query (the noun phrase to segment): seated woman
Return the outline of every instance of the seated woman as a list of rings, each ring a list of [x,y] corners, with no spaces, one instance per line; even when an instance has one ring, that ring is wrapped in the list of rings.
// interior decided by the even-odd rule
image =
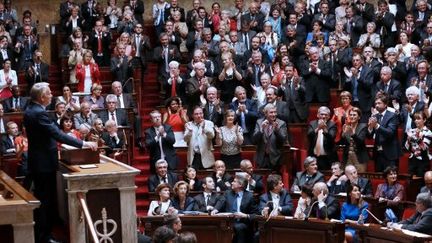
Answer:
[[[228,169],[234,169],[240,167],[240,163],[242,159],[241,154],[241,146],[244,140],[242,128],[236,123],[236,116],[235,111],[230,109],[225,112],[224,117],[224,126],[220,127],[215,127],[216,135],[216,145],[221,146],[220,153],[221,151],[221,160],[224,161]]]
[[[368,207],[368,203],[362,200],[359,186],[355,184],[350,184],[347,188],[346,192],[347,192],[346,202],[343,203],[341,213],[341,219],[344,223],[353,224],[362,224],[367,221],[368,213],[365,209],[369,208]],[[357,242],[357,237],[355,233],[356,231],[352,227],[346,226],[345,229],[345,238],[346,242]]]
[[[361,35],[357,44],[357,47],[362,49],[367,46],[370,46],[376,50],[380,47],[381,43],[381,38],[379,34],[375,33],[376,25],[374,22],[369,22],[367,25],[367,29],[366,27],[367,32]]]
[[[148,212],[148,216],[155,216],[160,215],[171,214],[175,213],[176,210],[172,207],[172,203],[170,199],[170,195],[171,189],[170,185],[167,183],[162,183],[157,186],[155,190],[155,194],[157,195],[158,199],[159,200],[155,200],[151,201]]]
[[[95,83],[94,83],[91,88],[91,94],[87,96],[84,97],[84,101],[88,102],[90,105],[92,110],[97,109],[104,109],[105,107],[105,102],[104,97],[100,94],[102,94],[102,85]]]
[[[202,181],[197,178],[195,168],[188,166],[185,170],[184,177],[183,177],[186,182],[188,183],[189,191],[201,191],[203,190],[202,185]]]
[[[11,87],[15,85],[18,85],[18,78],[16,72],[16,71],[11,69],[11,60],[7,59],[6,59],[3,64],[3,69],[0,70],[0,100],[5,99],[12,97],[12,92]]]
[[[294,214],[294,218],[301,219],[305,219],[306,216],[305,213],[306,208],[310,207],[312,200],[313,196],[312,189],[311,187],[307,185],[303,185],[301,188],[301,192],[300,197],[297,204],[297,207]]]
[[[74,112],[79,112],[80,110],[80,108],[79,97],[75,96],[73,96],[71,90],[69,86],[65,85],[63,88],[63,95],[57,97],[57,102],[63,102],[67,105],[65,105],[65,109]]]
[[[383,177],[385,178],[385,182],[378,185],[377,189],[375,193],[375,198],[377,198],[380,203],[386,203],[387,207],[393,210],[393,211],[399,219],[403,211],[403,208],[399,207],[402,204],[398,204],[403,200],[404,200],[405,192],[404,186],[400,184],[397,180],[398,173],[396,166],[390,166],[385,169],[383,173]]]
[[[340,100],[341,106],[334,108],[333,111],[334,114],[331,120],[336,124],[337,132],[335,137],[335,141],[337,144],[340,140],[343,129],[342,128],[345,123],[349,121],[348,112],[353,107],[351,104],[352,100],[352,96],[350,92],[346,91],[342,91],[340,95]]]
[[[185,124],[189,121],[187,114],[187,110],[182,108],[182,103],[179,97],[170,97],[166,102],[165,106],[167,110],[163,115],[163,123],[171,126],[174,133],[175,138],[175,142],[174,147],[186,147],[187,145],[184,139],[184,129]]]
[[[303,164],[305,170],[297,173],[294,179],[294,181],[291,190],[293,192],[300,192],[300,188],[305,185],[312,187],[315,183],[320,182],[325,182],[324,177],[322,173],[318,171],[317,159],[315,157],[309,156],[304,160]]]
[[[313,38],[319,36],[316,34],[322,33],[324,36],[324,40],[325,46],[328,42],[328,33],[322,31],[323,23],[322,21],[318,20],[314,20],[312,23],[312,32],[309,32],[306,38],[306,44],[307,42],[311,42],[315,45],[317,45],[316,39]]]
[[[66,113],[65,116],[64,114],[60,120],[60,129],[65,133],[70,136],[74,137],[78,139],[80,138],[80,135],[78,131],[73,128],[73,117]]]
[[[182,213],[186,211],[192,211],[194,204],[194,200],[193,198],[189,196],[189,187],[187,182],[183,181],[178,181],[174,186],[174,196],[172,200],[172,206],[179,212],[177,213]]]
[[[340,143],[341,145],[345,145],[343,151],[343,162],[347,164],[354,164],[357,168],[358,172],[366,172],[367,168],[367,164],[369,157],[366,147],[365,142],[367,131],[367,123],[360,123],[360,121],[362,114],[361,110],[356,107],[352,107],[348,112],[346,121],[342,128],[342,133]]]
[[[76,78],[78,81],[77,91],[81,92],[90,93],[91,88],[94,83],[100,84],[100,74],[98,65],[96,63],[92,62],[93,58],[93,56],[92,51],[88,50],[83,53],[83,63],[78,63],[76,66]]]

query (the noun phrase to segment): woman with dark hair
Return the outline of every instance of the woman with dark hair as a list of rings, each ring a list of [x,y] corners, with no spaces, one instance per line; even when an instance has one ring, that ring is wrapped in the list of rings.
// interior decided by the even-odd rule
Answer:
[[[167,226],[160,226],[155,230],[153,234],[152,241],[154,243],[174,243],[176,239],[177,236],[173,229],[172,229]]]
[[[189,186],[187,182],[185,181],[178,181],[174,186],[174,196],[172,200],[172,206],[179,211],[178,212],[178,213],[182,213],[185,211],[190,211],[193,209],[194,203],[194,199],[188,195],[189,193]]]
[[[347,193],[346,202],[343,203],[342,208],[341,215],[341,219],[344,223],[353,224],[361,224],[367,221],[368,213],[365,209],[369,208],[368,207],[368,203],[364,201],[361,196],[360,187],[353,183],[348,185],[346,191]],[[346,225],[345,230],[345,238],[346,242],[357,242],[357,238],[355,234],[355,229],[354,229]]]
[[[192,232],[184,232],[180,234],[179,234],[177,238],[177,243],[198,243],[196,235]]]
[[[65,133],[70,136],[80,139],[80,134],[77,130],[73,129],[73,119],[71,115],[67,114],[66,114],[62,116],[60,120],[60,129]]]
[[[242,159],[241,154],[241,146],[244,140],[242,128],[237,124],[235,111],[230,109],[225,112],[224,117],[224,126],[220,127],[215,127],[216,135],[216,145],[221,146],[220,153],[221,151],[221,160],[225,162],[227,168],[230,169],[239,168]]]
[[[171,214],[175,212],[176,210],[172,207],[172,203],[170,199],[170,195],[171,189],[170,185],[167,183],[162,183],[157,186],[155,190],[155,194],[158,196],[158,200],[155,200],[151,201],[148,212],[148,216],[154,216],[158,215]]]
[[[314,196],[312,192],[312,188],[311,187],[307,185],[303,185],[301,188],[300,197],[297,204],[297,207],[294,214],[294,218],[300,219],[304,219],[306,217],[305,212],[305,210],[309,207],[310,207],[312,200]]]
[[[0,70],[0,100],[5,99],[12,97],[12,89],[11,91],[12,86],[17,85],[18,85],[18,78],[15,70],[12,70],[11,65],[11,60],[7,59],[5,59],[3,65],[3,69]]]
[[[404,186],[400,184],[397,180],[398,173],[396,166],[388,166],[383,173],[383,177],[385,178],[385,182],[378,185],[375,196],[379,201],[381,203],[385,203],[388,208],[392,209],[398,218],[400,217],[403,209],[398,207],[400,202],[404,200],[405,192]]]
[[[175,138],[175,142],[174,147],[185,147],[186,145],[184,138],[184,133],[185,125],[189,120],[187,114],[187,110],[183,109],[181,99],[178,97],[171,97],[166,101],[165,105],[167,112],[164,112],[162,122],[171,126],[174,133]]]
[[[71,90],[69,86],[65,85],[64,87],[63,85],[63,92],[62,96],[58,96],[57,98],[57,102],[61,102],[65,103],[65,109],[68,110],[75,112],[81,111],[80,110],[80,108],[79,97],[75,96],[73,96]]]
[[[188,183],[189,191],[201,191],[203,190],[202,185],[202,181],[197,178],[195,168],[189,166],[185,169],[184,176],[184,181]]]
[[[323,23],[322,21],[318,20],[314,20],[312,23],[312,31],[308,33],[307,37],[305,42],[311,42],[316,45],[317,43],[315,37],[319,35],[316,34],[322,33],[324,36],[324,43],[327,44],[328,42],[328,33],[322,31]]]

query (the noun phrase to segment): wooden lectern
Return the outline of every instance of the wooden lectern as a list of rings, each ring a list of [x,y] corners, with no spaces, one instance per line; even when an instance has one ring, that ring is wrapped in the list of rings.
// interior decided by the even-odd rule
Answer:
[[[34,234],[34,229],[33,210],[40,206],[40,202],[31,194],[4,172],[0,170],[0,242],[28,243],[35,241]]]
[[[84,214],[78,196],[84,198],[95,229],[99,239],[106,238],[111,238],[111,242],[124,243],[137,242],[137,229],[135,192],[136,188],[135,183],[135,176],[141,172],[132,167],[102,155],[100,155],[100,163],[89,165],[68,165],[61,163],[59,173],[57,178],[59,187],[59,203],[65,204],[59,206],[61,216],[65,222],[69,222],[70,238],[70,243],[86,243],[90,239],[89,228],[84,219]]]

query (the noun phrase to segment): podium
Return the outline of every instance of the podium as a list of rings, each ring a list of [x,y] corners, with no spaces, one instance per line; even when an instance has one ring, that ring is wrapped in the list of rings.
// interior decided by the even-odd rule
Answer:
[[[135,176],[141,172],[132,167],[102,155],[100,157],[100,163],[91,165],[68,165],[61,163],[57,177],[59,188],[59,203],[64,205],[59,205],[59,210],[62,218],[69,223],[70,239],[70,243],[84,243],[89,242],[91,237],[88,225],[86,225],[85,216],[81,207],[79,197],[84,198],[96,232],[99,238],[110,238],[114,242],[122,243],[137,242],[137,229],[135,192],[136,188],[135,183]]]
[[[31,194],[4,172],[0,170],[0,242],[28,243],[35,241],[34,232],[33,210],[40,206],[40,202]]]
[[[431,242],[432,240],[432,236],[414,232],[406,230],[390,230],[386,228],[379,225],[371,224],[360,225],[356,224],[349,225],[358,231],[360,240],[363,242],[374,243],[388,243],[392,242],[401,243],[410,243]]]

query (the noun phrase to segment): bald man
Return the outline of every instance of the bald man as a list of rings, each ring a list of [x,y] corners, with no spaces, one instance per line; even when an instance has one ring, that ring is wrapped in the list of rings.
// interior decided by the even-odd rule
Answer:
[[[424,176],[424,178],[425,186],[424,186],[421,188],[420,193],[429,192],[427,193],[432,193],[432,171],[427,171]]]

